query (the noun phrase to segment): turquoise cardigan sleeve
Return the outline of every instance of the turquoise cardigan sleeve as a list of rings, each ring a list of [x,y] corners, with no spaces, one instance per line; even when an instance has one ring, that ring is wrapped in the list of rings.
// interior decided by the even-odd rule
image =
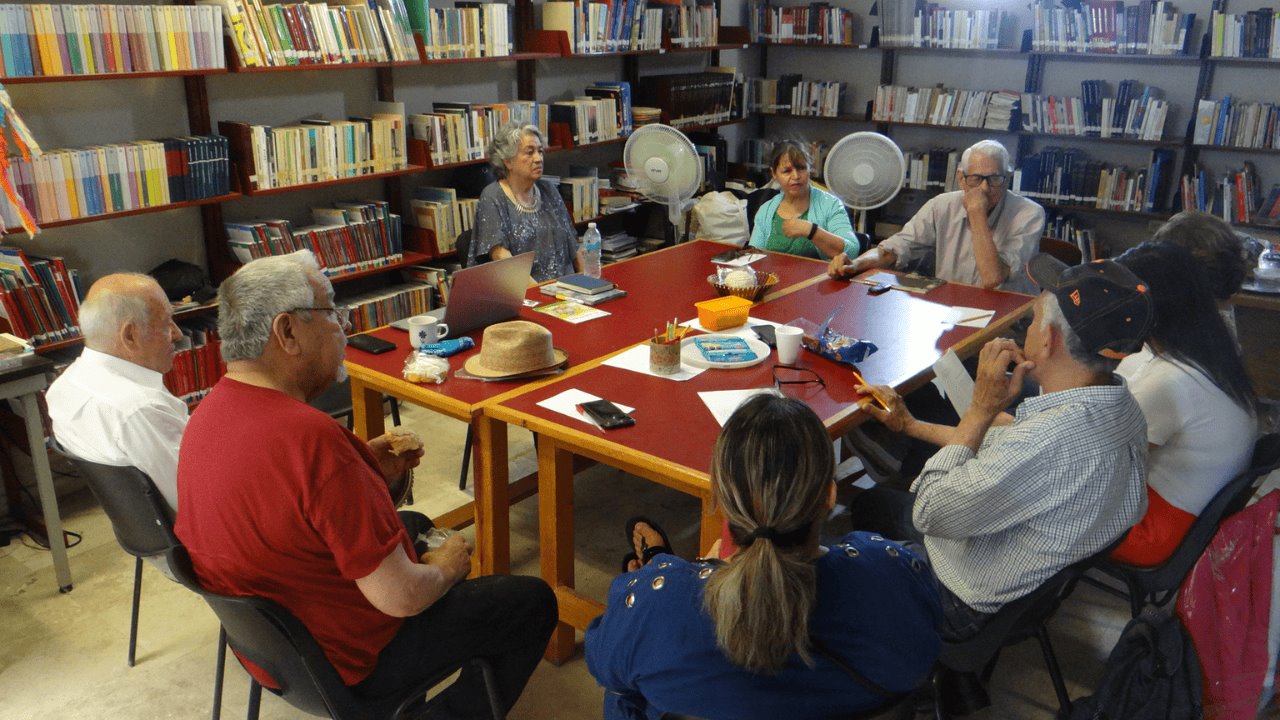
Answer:
[[[754,221],[751,237],[748,246],[764,249],[768,241],[772,225],[772,219],[782,199],[783,195],[779,193],[758,208]]]
[[[811,186],[810,216],[822,229],[840,237],[844,242],[844,252],[847,257],[855,259],[861,252],[861,245],[855,235],[846,210],[842,202],[832,194]]]

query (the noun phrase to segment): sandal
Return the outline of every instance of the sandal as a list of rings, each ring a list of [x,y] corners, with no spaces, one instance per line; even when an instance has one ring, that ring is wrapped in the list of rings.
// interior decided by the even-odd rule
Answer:
[[[634,546],[633,537],[636,524],[645,523],[659,535],[662,541],[660,545],[650,546],[642,539],[642,551],[639,558],[633,550],[624,555],[621,565],[621,572],[629,572],[628,566],[631,561],[639,560],[642,566],[648,564],[657,554],[673,554],[668,536],[662,528],[648,517],[642,516],[634,516],[627,521],[625,528],[626,538],[629,544]]]

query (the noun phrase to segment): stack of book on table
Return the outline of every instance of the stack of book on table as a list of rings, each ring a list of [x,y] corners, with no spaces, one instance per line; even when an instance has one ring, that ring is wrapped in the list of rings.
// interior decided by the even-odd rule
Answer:
[[[567,299],[589,305],[595,305],[616,298],[626,296],[626,292],[617,287],[614,283],[608,280],[580,274],[574,274],[541,286],[540,292],[561,299]]]

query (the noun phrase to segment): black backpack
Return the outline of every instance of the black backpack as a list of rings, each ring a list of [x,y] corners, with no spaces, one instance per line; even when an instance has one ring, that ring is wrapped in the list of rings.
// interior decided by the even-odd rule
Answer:
[[[1070,720],[1200,720],[1203,716],[1200,667],[1193,643],[1179,620],[1166,611],[1149,605],[1140,615],[1127,624],[1107,661],[1104,674],[1094,695],[1081,699],[1073,704]]]

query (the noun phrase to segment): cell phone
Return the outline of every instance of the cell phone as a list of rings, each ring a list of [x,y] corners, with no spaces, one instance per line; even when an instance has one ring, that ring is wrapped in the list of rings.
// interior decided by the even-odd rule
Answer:
[[[392,342],[366,334],[358,334],[352,336],[347,339],[347,344],[350,346],[372,354],[379,354],[391,351],[396,348],[396,344]]]
[[[763,342],[771,348],[776,346],[776,338],[774,325],[755,325],[750,328],[759,338]]]
[[[631,426],[635,424],[635,420],[611,402],[603,399],[581,403],[577,406],[581,412],[587,413],[602,429],[612,429]]]
[[[893,286],[888,284],[880,283],[878,284],[870,285],[868,291],[868,295],[878,295],[883,294],[891,290]]]

